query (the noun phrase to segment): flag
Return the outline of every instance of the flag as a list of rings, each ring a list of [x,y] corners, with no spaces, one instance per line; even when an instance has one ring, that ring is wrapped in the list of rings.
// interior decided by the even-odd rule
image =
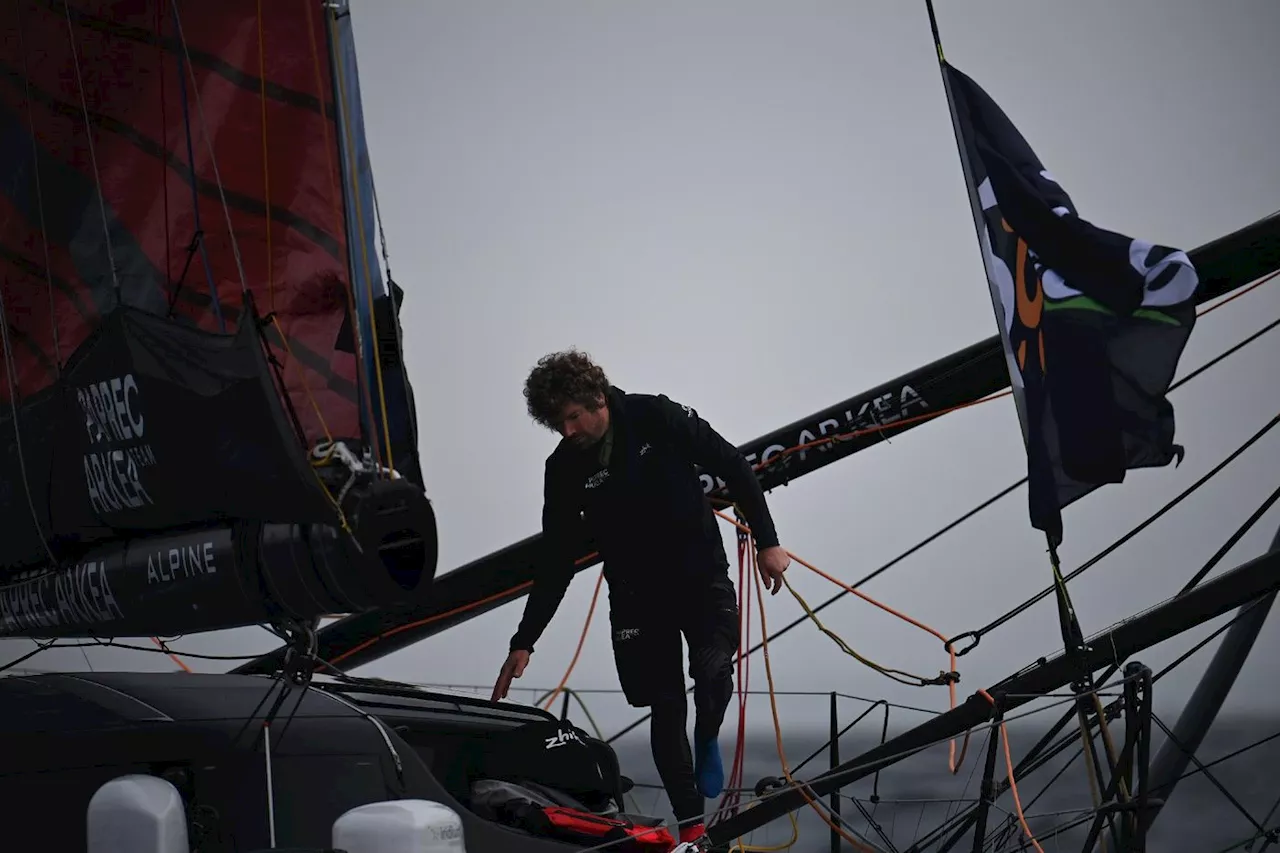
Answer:
[[[1027,450],[1030,519],[1056,547],[1062,540],[1061,509],[1101,485],[1123,482],[1129,469],[1163,466],[1183,456],[1183,448],[1174,443],[1174,410],[1166,395],[1195,322],[1195,296],[1200,280],[1186,252],[1100,228],[1081,218],[1068,194],[1049,173],[1018,130],[991,97],[970,78],[943,61],[942,68],[991,293]]]

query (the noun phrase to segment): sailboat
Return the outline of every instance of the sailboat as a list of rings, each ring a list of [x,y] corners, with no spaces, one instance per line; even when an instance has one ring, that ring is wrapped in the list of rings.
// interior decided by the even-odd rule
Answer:
[[[40,850],[96,850],[142,826],[155,853],[183,850],[372,849],[568,850],[594,845],[532,835],[472,809],[463,756],[481,740],[526,726],[565,723],[542,708],[352,676],[347,671],[524,595],[536,570],[536,536],[456,570],[438,575],[435,520],[418,458],[414,399],[397,315],[406,293],[389,276],[363,125],[351,10],[346,2],[155,1],[54,3],[17,0],[4,15],[6,215],[0,230],[5,276],[0,288],[7,406],[0,407],[6,534],[0,545],[0,625],[4,636],[92,642],[119,636],[161,637],[255,625],[280,635],[280,649],[225,673],[49,673],[0,679],[5,762],[0,763],[0,814],[15,828],[41,813]],[[1002,333],[744,445],[766,489],[778,486],[1010,387],[1010,345]],[[705,843],[722,846],[923,746],[981,726],[991,710],[979,697],[811,781],[790,783],[713,823]],[[1275,551],[1116,628],[1108,638],[1129,653],[1269,594],[1280,584]],[[1186,254],[1199,277],[1198,303],[1224,297],[1280,270],[1280,217],[1271,217]],[[1070,683],[1081,660],[1104,667],[1084,652],[1022,670],[990,692],[1044,694]],[[704,474],[708,499],[726,512],[733,503],[723,484]],[[975,810],[960,831],[982,839],[987,820]]]

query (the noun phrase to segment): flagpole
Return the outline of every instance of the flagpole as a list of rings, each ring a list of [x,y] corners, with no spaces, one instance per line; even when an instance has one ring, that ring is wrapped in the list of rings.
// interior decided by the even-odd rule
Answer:
[[[1090,710],[1097,714],[1111,775],[1115,775],[1117,756],[1102,704],[1097,695],[1092,673],[1084,663],[1088,649],[1062,573],[1057,547],[1061,540],[1061,528],[1044,532],[1050,561],[1061,632],[1066,653],[1081,663],[1078,676],[1071,686],[1077,695],[1077,709],[1087,773],[1095,808],[1101,807],[1100,796],[1105,783],[1089,720]],[[969,160],[941,41],[937,19],[932,0],[925,0],[929,22],[977,238],[981,250],[984,232],[984,217],[977,186]],[[1004,347],[1018,414],[1023,427],[1024,447],[1030,451],[1025,400],[1017,381],[1018,368],[1010,359],[1005,329],[1004,308],[993,289],[991,297]],[[1128,786],[1120,779],[1119,798],[1122,802],[1128,798]],[[1109,818],[1110,835],[1118,843],[1114,820]],[[984,269],[990,279],[991,273],[986,256],[982,252]]]
[[[954,95],[946,70],[948,64],[943,50],[936,16],[932,0],[925,0],[932,36],[939,65],[939,69],[958,153],[975,231],[975,236],[981,250],[984,230],[983,211],[978,193],[978,186],[967,156]],[[1005,354],[1006,366],[1010,376],[1010,387],[1021,426],[1025,446],[1027,442],[1028,420],[1024,393],[1019,376],[1018,366],[1010,359],[1006,326],[1005,309],[993,291],[990,296]],[[980,251],[984,271],[990,280],[992,272],[985,253]]]

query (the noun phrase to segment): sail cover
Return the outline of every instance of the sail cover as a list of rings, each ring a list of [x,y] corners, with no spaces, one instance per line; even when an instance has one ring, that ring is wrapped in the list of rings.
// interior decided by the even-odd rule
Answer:
[[[126,531],[158,530],[215,517],[304,522],[329,518],[300,448],[328,438],[358,440],[368,436],[378,393],[365,378],[374,371],[360,352],[335,346],[358,300],[387,317],[385,292],[353,292],[346,204],[350,130],[351,100],[335,98],[334,13],[318,1],[258,3],[254,0],[82,0],[65,5],[16,0],[0,10],[0,133],[5,174],[0,181],[0,302],[6,372],[0,379],[0,504],[7,535],[0,542],[0,569],[10,569]],[[344,92],[355,90],[352,66]]]

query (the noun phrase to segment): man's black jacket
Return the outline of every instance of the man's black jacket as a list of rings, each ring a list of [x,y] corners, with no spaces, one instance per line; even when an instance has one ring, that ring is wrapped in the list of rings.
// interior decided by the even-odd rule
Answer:
[[[614,386],[608,397],[613,446],[607,464],[601,464],[599,445],[582,449],[563,439],[546,461],[542,523],[543,558],[510,648],[531,651],[557,609],[574,574],[574,561],[594,549],[602,555],[611,592],[620,588],[678,591],[683,585],[724,575],[728,565],[721,532],[694,465],[722,478],[745,516],[760,549],[779,544],[760,484],[745,457],[692,409],[662,395],[627,394]]]

